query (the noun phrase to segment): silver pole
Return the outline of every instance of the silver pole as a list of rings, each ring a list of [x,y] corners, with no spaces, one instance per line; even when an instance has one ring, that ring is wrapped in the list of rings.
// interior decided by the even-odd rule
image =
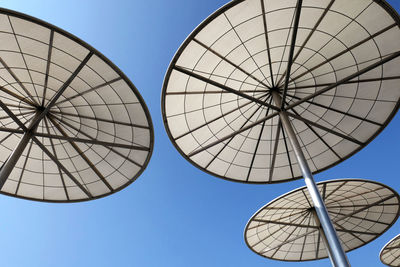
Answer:
[[[36,125],[33,129],[26,131],[17,146],[7,160],[1,167],[0,172],[0,189],[3,187],[8,177],[14,168],[19,159],[34,133],[38,124],[36,124]],[[37,113],[34,117],[32,121],[35,121],[35,117],[36,119],[40,113]]]
[[[282,124],[286,132],[293,149],[311,198],[313,202],[315,210],[325,235],[327,242],[327,248],[331,257],[331,260],[335,267],[349,267],[350,265],[331,220],[313,177],[310,169],[301,148],[295,133],[285,110],[281,110],[279,114]],[[276,105],[280,107],[281,105],[282,99],[278,92],[273,89],[271,92]]]
[[[321,224],[315,210],[315,208],[312,208],[311,213],[313,217],[313,218],[317,225],[319,229],[320,236],[323,241],[324,244],[327,249],[328,255],[331,260],[332,265],[335,267],[337,267],[333,261],[332,258],[332,253],[330,250],[330,246],[329,248],[328,242],[326,238],[326,236],[323,229],[322,230]]]

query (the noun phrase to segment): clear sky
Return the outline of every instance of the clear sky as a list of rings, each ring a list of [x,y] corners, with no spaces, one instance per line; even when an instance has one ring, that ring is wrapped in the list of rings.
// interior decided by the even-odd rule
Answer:
[[[164,129],[160,108],[160,96],[164,75],[174,54],[184,40],[199,23],[228,1],[224,0],[155,0],[151,1],[135,0],[89,0],[46,0],[2,0],[0,5],[47,21],[75,35],[95,47],[118,66],[132,81],[140,91],[150,110],[155,130],[155,146],[152,158],[147,168],[139,179],[123,190],[106,198],[82,203],[66,204],[48,204],[18,199],[0,195],[0,265],[5,267],[88,266],[183,267],[210,266],[234,267],[281,266],[330,266],[329,260],[301,263],[291,263],[268,260],[257,255],[246,247],[243,237],[243,230],[249,218],[262,206],[282,194],[304,185],[303,180],[275,185],[248,185],[226,181],[204,173],[190,164],[175,150]],[[355,156],[315,177],[317,181],[340,178],[363,178],[379,181],[400,192],[400,114],[398,114],[384,131],[370,144]],[[371,243],[347,254],[353,266],[383,266],[379,260],[380,249],[393,237],[400,233],[400,220],[383,235]],[[391,4],[400,11],[400,0],[389,0]]]

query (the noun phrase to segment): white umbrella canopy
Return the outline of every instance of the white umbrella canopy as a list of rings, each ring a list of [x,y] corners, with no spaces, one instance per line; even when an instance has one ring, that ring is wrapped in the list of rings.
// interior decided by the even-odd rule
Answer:
[[[307,189],[302,187],[277,198],[260,209],[249,221],[246,227],[244,235],[246,243],[255,253],[267,258],[286,261],[303,261],[314,260],[328,257],[320,226]],[[318,186],[339,238],[346,252],[356,249],[376,239],[392,226],[396,221],[400,213],[399,205],[400,199],[399,194],[389,187],[376,182],[358,179],[341,179],[318,183]]]
[[[195,166],[215,176],[233,181],[248,183],[276,183],[302,178],[293,150],[278,115],[280,109],[286,110],[312,173],[318,173],[339,163],[356,153],[376,137],[391,120],[399,108],[400,90],[398,84],[400,77],[400,20],[398,15],[385,1],[361,0],[348,1],[344,0],[303,0],[299,9],[295,8],[298,0],[240,0],[231,2],[214,13],[196,28],[179,49],[172,61],[166,75],[162,93],[162,109],[164,122],[168,135],[179,152]],[[271,91],[279,92],[284,103],[274,103]]]
[[[111,194],[130,184],[141,174],[148,164],[153,148],[153,128],[149,112],[137,89],[119,69],[99,52],[78,38],[52,25],[27,15],[0,8],[0,92],[1,108],[0,133],[1,193],[34,200],[54,202],[70,202],[94,199]]]

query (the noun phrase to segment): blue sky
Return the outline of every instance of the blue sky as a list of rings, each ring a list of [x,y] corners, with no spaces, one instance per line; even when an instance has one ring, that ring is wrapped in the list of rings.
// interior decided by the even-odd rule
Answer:
[[[229,1],[225,0],[172,0],[88,1],[2,0],[0,5],[47,21],[77,36],[97,49],[110,59],[129,77],[139,90],[148,105],[153,121],[155,133],[155,146],[152,158],[147,168],[140,178],[127,188],[111,196],[90,202],[67,204],[51,204],[23,200],[0,195],[0,231],[1,265],[9,267],[18,266],[97,266],[156,266],[186,267],[207,266],[239,267],[244,266],[330,266],[329,260],[303,263],[290,263],[267,260],[255,254],[247,248],[243,239],[243,231],[248,219],[262,206],[283,193],[304,185],[303,180],[275,185],[248,185],[231,182],[216,178],[200,171],[180,156],[167,137],[162,121],[160,107],[161,88],[165,72],[176,50],[192,30],[210,14]],[[379,181],[400,192],[400,115],[398,114],[384,131],[369,145],[356,155],[337,166],[316,176],[317,181],[340,178],[364,178]],[[390,230],[373,242],[348,254],[352,266],[383,266],[379,260],[379,251],[391,238],[400,233],[399,221]],[[399,11],[400,4],[399,0],[390,0],[391,4]]]

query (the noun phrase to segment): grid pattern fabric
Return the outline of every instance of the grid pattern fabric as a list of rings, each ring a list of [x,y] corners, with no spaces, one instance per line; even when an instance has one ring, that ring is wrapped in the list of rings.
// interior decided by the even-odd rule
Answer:
[[[112,63],[96,50],[76,37],[54,26],[27,15],[0,8],[0,101],[7,107],[0,109],[0,166],[6,163],[28,129],[33,132],[33,136],[29,141],[1,189],[2,193],[23,198],[42,201],[59,202],[81,201],[101,197],[120,190],[135,180],[142,172],[147,165],[153,149],[153,130],[150,116],[146,106],[138,91],[125,75]]]
[[[247,183],[275,183],[300,178],[301,174],[292,147],[280,122],[279,111],[286,110],[303,151],[313,173],[322,171],[348,158],[369,143],[389,122],[399,108],[400,90],[398,84],[400,80],[400,20],[398,14],[384,1],[362,0],[242,0],[233,1],[214,13],[195,29],[182,45],[171,63],[165,78],[162,96],[162,108],[165,126],[170,138],[180,153],[197,167],[220,178]],[[284,103],[275,103],[271,96],[272,91],[279,92]]]
[[[398,235],[386,244],[382,250],[380,254],[380,258],[382,262],[383,263],[389,266],[396,267],[400,266],[400,235]]]
[[[246,227],[244,235],[247,245],[256,253],[264,257],[284,261],[303,261],[319,259],[328,257],[327,251],[324,244],[320,226],[307,189],[303,187],[291,192],[276,199],[262,208],[251,218]],[[365,180],[347,179],[342,179],[319,183],[318,188],[326,205],[329,214],[343,247],[346,252],[362,246],[377,238],[389,228],[398,218],[400,199],[396,192],[383,184]]]

